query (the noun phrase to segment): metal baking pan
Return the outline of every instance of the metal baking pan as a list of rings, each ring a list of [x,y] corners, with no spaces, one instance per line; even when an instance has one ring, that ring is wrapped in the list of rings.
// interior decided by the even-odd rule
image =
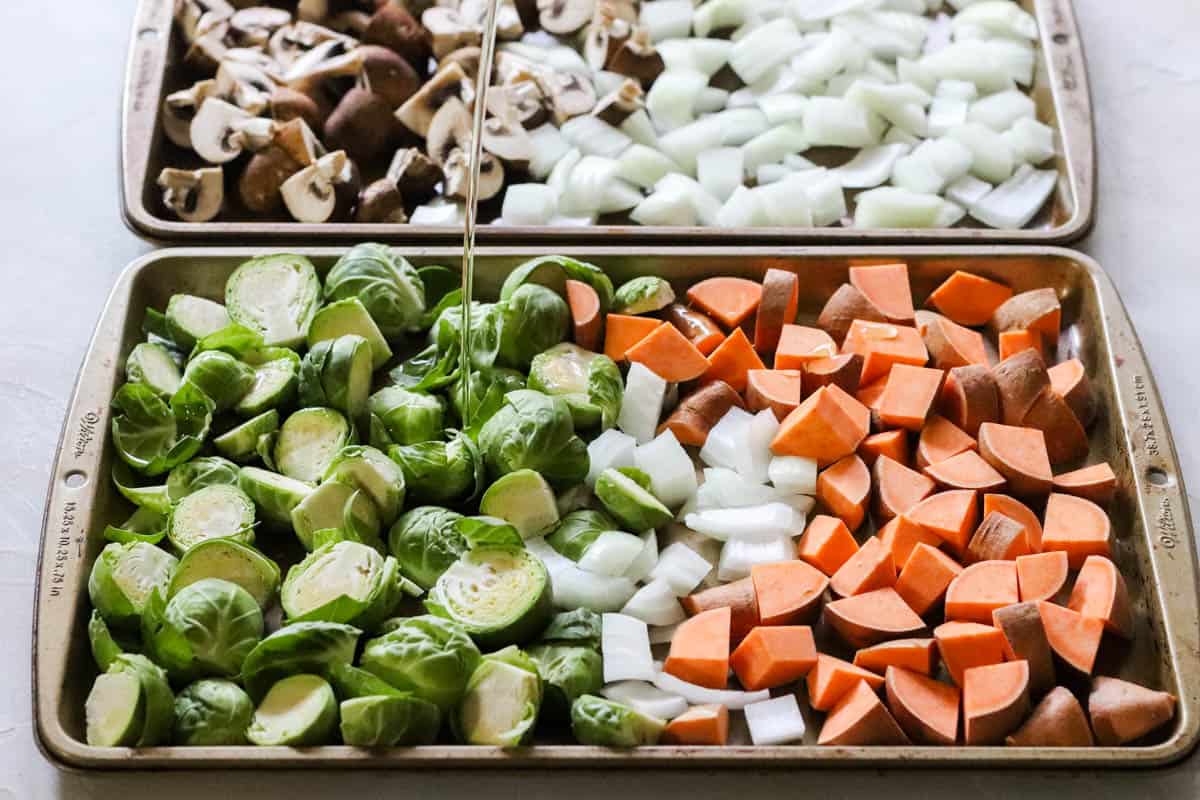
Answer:
[[[110,399],[123,377],[124,356],[141,337],[140,327],[145,306],[163,307],[171,293],[186,291],[220,299],[226,277],[242,261],[267,250],[243,248],[167,249],[143,257],[124,270],[106,306],[81,369],[50,480],[37,579],[33,636],[33,709],[37,739],[44,752],[59,765],[85,769],[526,767],[605,766],[619,767],[966,766],[1061,767],[1145,767],[1173,762],[1190,753],[1200,737],[1200,605],[1192,530],[1182,476],[1159,396],[1135,332],[1110,280],[1092,259],[1057,247],[729,248],[650,249],[632,256],[627,248],[569,249],[563,252],[601,264],[617,281],[638,274],[656,274],[679,281],[723,273],[759,278],[769,266],[802,274],[801,314],[813,317],[853,263],[904,260],[909,266],[918,300],[950,273],[963,265],[1011,284],[1017,291],[1051,285],[1063,300],[1065,329],[1058,344],[1060,356],[1077,356],[1084,361],[1100,402],[1101,416],[1091,432],[1091,458],[1110,461],[1121,486],[1110,512],[1116,537],[1114,556],[1127,579],[1137,622],[1133,647],[1102,665],[1105,672],[1168,690],[1180,699],[1172,727],[1146,743],[1124,748],[815,747],[817,718],[810,715],[807,745],[703,747],[656,746],[626,751],[551,743],[508,752],[489,747],[441,745],[373,751],[336,746],[301,749],[279,747],[95,748],[83,743],[83,703],[95,673],[85,630],[89,609],[86,585],[90,564],[104,544],[100,531],[128,513],[109,478],[113,453],[106,445]],[[476,261],[479,296],[494,297],[510,268],[545,249],[483,248]],[[414,248],[405,253],[416,263],[453,263],[459,252],[451,248]],[[332,248],[298,249],[324,270],[340,252]]]
[[[481,243],[516,245],[538,242],[584,245],[615,243],[614,238],[648,244],[793,243],[850,243],[1001,242],[1038,244],[1067,243],[1081,238],[1092,224],[1095,204],[1095,150],[1092,115],[1083,50],[1071,0],[1017,0],[1038,19],[1040,35],[1032,94],[1039,118],[1056,129],[1059,182],[1052,199],[1025,230],[1001,230],[963,226],[939,229],[767,228],[687,228],[605,224],[586,227],[480,226],[478,237]],[[132,31],[121,113],[121,181],[123,219],[137,233],[162,242],[339,241],[371,239],[430,244],[462,239],[461,228],[386,224],[334,223],[314,224],[243,218],[203,223],[181,222],[164,209],[155,179],[164,166],[201,165],[198,159],[168,142],[157,123],[163,96],[189,84],[179,72],[183,47],[171,21],[172,0],[139,0]]]

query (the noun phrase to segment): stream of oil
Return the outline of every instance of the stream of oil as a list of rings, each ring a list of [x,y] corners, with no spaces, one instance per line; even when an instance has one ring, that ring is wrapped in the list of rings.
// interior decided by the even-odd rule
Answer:
[[[478,71],[475,86],[467,193],[465,206],[462,263],[462,303],[460,373],[463,389],[462,406],[463,428],[469,428],[473,414],[471,372],[473,366],[471,358],[471,305],[473,296],[475,239],[477,223],[483,128],[486,116],[486,94],[492,71],[496,36],[496,20],[498,0],[488,0],[484,22]]]

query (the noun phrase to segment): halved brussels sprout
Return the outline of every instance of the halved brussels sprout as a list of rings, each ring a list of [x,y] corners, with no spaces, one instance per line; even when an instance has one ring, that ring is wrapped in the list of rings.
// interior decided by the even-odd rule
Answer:
[[[314,267],[308,259],[300,255],[283,254],[258,257],[243,263],[235,270],[226,283],[225,298],[226,310],[231,320],[261,334],[267,346],[297,347],[304,342],[310,323],[317,309],[321,287]]]
[[[328,669],[327,676],[339,701],[359,697],[387,695],[392,696],[407,696],[409,693],[396,688],[383,679],[368,671],[348,664],[336,663]]]
[[[239,585],[251,595],[263,610],[272,604],[280,583],[280,570],[276,563],[259,551],[232,539],[208,539],[189,548],[180,559],[169,586],[167,594],[168,600],[185,587],[207,578],[218,578]]]
[[[234,427],[213,439],[213,444],[222,455],[234,461],[243,462],[251,459],[258,454],[258,446],[264,436],[274,434],[279,428],[279,414],[277,409],[272,408]]]
[[[572,732],[578,742],[586,745],[625,748],[656,744],[665,728],[665,721],[641,713],[624,705],[593,695],[583,695],[573,702],[570,714]]]
[[[384,336],[394,338],[416,328],[425,309],[424,287],[417,272],[407,260],[385,245],[374,243],[363,243],[352,248],[336,262],[326,277],[325,296],[328,301],[356,297],[360,300]]]
[[[168,497],[171,503],[177,503],[193,492],[208,486],[225,484],[237,486],[240,470],[238,466],[225,458],[217,457],[199,457],[177,466],[169,472],[166,484]]]
[[[171,512],[167,538],[181,554],[199,543],[210,539],[229,538],[247,544],[254,543],[255,504],[247,494],[235,485],[215,484],[197,490],[186,496],[175,505]]]
[[[461,626],[449,620],[427,615],[401,619],[386,633],[365,643],[360,663],[362,668],[373,673],[397,688],[407,691],[438,706],[444,713],[449,712],[461,700],[469,678],[479,663],[480,655],[478,648]]]
[[[88,623],[88,633],[90,649],[94,660],[101,672],[107,671],[118,655],[122,654],[124,650],[114,637],[104,619],[94,608]]]
[[[429,590],[436,582],[439,576],[467,550],[467,543],[455,525],[464,515],[444,508],[433,506],[422,506],[410,510],[401,516],[389,531],[388,548],[398,561],[402,573],[423,589]]]
[[[455,720],[455,732],[467,744],[513,747],[529,743],[536,725],[542,701],[542,683],[536,663],[514,645],[497,652],[484,656],[470,677]]]
[[[149,476],[158,475],[193,457],[202,445],[212,420],[213,402],[201,391],[185,382],[168,402],[145,384],[127,383],[118,390],[112,401],[114,412],[111,422],[112,440],[119,456],[130,466]]]
[[[209,299],[186,294],[176,294],[169,299],[165,314],[165,324],[170,337],[180,348],[189,349],[200,339],[213,333],[228,325],[230,320],[224,306]]]
[[[672,520],[674,515],[650,490],[650,479],[645,473],[634,468],[610,468],[603,471],[596,481],[595,494],[605,507],[628,531],[644,531],[664,525]]]
[[[562,296],[547,288],[532,284],[526,284],[517,289],[510,298],[501,303],[502,321],[499,345],[498,360],[501,365],[528,371],[532,359],[538,354],[563,341],[568,336],[570,321],[570,310]]]
[[[299,399],[302,406],[322,406],[339,410],[355,421],[365,413],[372,381],[372,353],[368,341],[360,336],[348,334],[332,339],[326,339],[315,344],[302,359],[299,375]]]
[[[504,306],[500,303],[482,303],[477,300],[471,300],[471,340],[469,344],[472,367],[476,369],[489,369],[496,365],[496,359],[500,352],[500,337],[504,322]],[[429,340],[435,345],[438,356],[457,356],[462,350],[462,323],[463,311],[461,295],[456,303],[451,306],[447,300],[429,332]]]
[[[600,652],[601,643],[602,619],[600,614],[584,608],[556,613],[540,636],[541,643],[588,647]]]
[[[281,679],[270,687],[254,713],[246,736],[253,744],[269,746],[314,746],[329,743],[337,724],[338,711],[336,699],[329,683],[319,676],[311,674],[298,674]]]
[[[246,657],[258,644],[264,631],[263,613],[253,597],[238,585],[221,579],[207,578],[184,587],[166,603],[160,591],[155,591],[145,608],[142,620],[143,643],[156,662],[162,665],[174,678],[185,678],[200,675],[237,676]]]
[[[264,517],[276,523],[292,525],[292,512],[314,489],[310,484],[284,475],[255,467],[243,467],[240,472],[238,485],[253,501]]]
[[[351,541],[341,541],[319,548],[289,570],[281,591],[281,605],[289,622],[319,620],[350,624],[369,630],[391,614],[401,598],[398,563],[391,556],[385,558],[369,546]]]
[[[335,339],[348,334],[359,335],[367,341],[371,350],[373,371],[382,368],[392,356],[392,351],[382,333],[361,301],[355,296],[327,304],[319,310],[313,320],[308,333],[308,345],[310,349],[322,341]]]
[[[457,621],[485,650],[530,641],[544,628],[551,615],[551,586],[548,571],[539,558],[523,548],[490,546],[470,550],[462,556],[439,577],[425,602],[429,612]]]
[[[388,448],[388,456],[403,472],[410,502],[423,503],[461,503],[475,496],[483,481],[482,457],[475,443],[470,437],[460,433],[448,442],[432,441],[406,445],[394,445]]]
[[[586,509],[571,512],[564,516],[553,532],[546,536],[546,542],[562,555],[574,561],[578,561],[587,549],[600,535],[606,531],[619,529],[619,525],[614,518],[602,511]]]
[[[404,504],[406,493],[405,474],[398,464],[376,448],[365,446],[350,446],[342,449],[331,462],[322,480],[343,483],[363,491],[374,501],[382,524],[389,525],[395,520]]]
[[[314,484],[321,479],[338,452],[349,443],[351,431],[349,423],[342,414],[331,408],[314,407],[302,409],[291,414],[281,426],[275,448],[275,463],[283,475]]]
[[[441,439],[444,423],[444,401],[437,396],[415,392],[396,386],[388,386],[369,396],[368,407],[371,413],[380,419],[387,431],[392,442],[403,445]]]
[[[284,348],[265,348],[247,355],[247,360],[254,368],[253,382],[250,388],[234,406],[234,411],[240,415],[250,417],[292,403],[297,392],[300,358],[295,352]],[[252,356],[264,359],[259,361],[252,360]]]
[[[194,355],[186,366],[183,375],[183,381],[192,384],[212,400],[218,412],[230,409],[250,391],[254,384],[254,369],[226,353],[218,350],[211,350]]]
[[[340,705],[341,731],[343,742],[348,745],[362,747],[386,747],[428,745],[436,741],[441,722],[441,713],[436,705],[416,697],[405,695],[375,695],[358,697],[342,701]]]
[[[568,403],[575,426],[579,428],[592,428],[598,426],[606,429],[614,425],[619,415],[623,392],[623,385],[620,372],[615,363],[605,355],[594,353],[567,342],[563,342],[534,357],[530,367],[529,387],[548,395],[559,396]]]
[[[462,517],[456,521],[455,526],[466,542],[469,548],[492,546],[506,546],[519,547],[523,546],[523,540],[515,527],[503,519],[484,515],[480,516]]]
[[[263,337],[260,332],[237,323],[231,323],[197,340],[193,348],[191,356],[193,360],[198,354],[209,351],[221,351],[241,361],[244,356],[256,350],[265,349]]]
[[[535,536],[558,523],[559,518],[555,496],[549,486],[539,473],[529,469],[521,469],[502,476],[486,490],[480,502],[480,512],[509,522],[515,526],[523,539]]]
[[[193,746],[224,746],[247,744],[246,734],[254,713],[253,703],[241,687],[227,679],[202,679],[189,684],[176,696],[172,741],[174,745]]]
[[[127,358],[125,368],[127,380],[132,383],[142,383],[161,395],[171,396],[178,390],[181,380],[180,370],[167,348],[157,343],[145,342],[135,346]]]
[[[160,514],[169,513],[171,503],[165,483],[146,484],[146,479],[136,474],[124,460],[117,460],[112,465],[111,478],[119,493],[132,503],[140,508],[146,508]]]
[[[674,302],[675,294],[669,282],[657,276],[641,276],[632,279],[623,284],[616,290],[614,298],[614,309],[617,313],[630,315],[647,314],[659,311]]]
[[[569,409],[564,401],[533,390],[518,390],[505,395],[505,405],[483,426],[479,440],[489,472],[495,477],[528,467],[540,473],[554,485],[570,486],[583,481],[588,471],[589,460],[586,445],[575,433]]]
[[[168,517],[148,507],[139,507],[121,526],[107,525],[104,531],[104,537],[107,541],[120,543],[124,544],[139,541],[154,545],[158,544],[166,536],[168,524]]]
[[[88,581],[89,595],[92,605],[110,625],[121,627],[136,626],[149,598],[155,590],[165,590],[178,563],[175,557],[158,547],[144,542],[133,542],[128,544],[113,543],[106,546],[94,562]]]
[[[525,376],[518,371],[501,367],[484,368],[470,371],[470,408],[466,407],[466,393],[467,382],[459,375],[450,393],[452,407],[460,420],[469,422],[472,430],[478,430],[504,405],[504,397],[508,392],[526,388]]]
[[[545,684],[544,708],[547,714],[558,719],[566,719],[573,702],[580,696],[599,692],[603,685],[603,662],[600,653],[593,647],[561,644],[536,644],[529,648],[528,653],[538,666],[538,670]]]
[[[147,747],[166,743],[171,730],[174,712],[174,697],[164,671],[144,656],[126,653],[118,655],[105,673],[97,677],[85,704],[86,738],[90,746],[130,746]]]
[[[502,286],[500,296],[502,300],[508,300],[523,284],[532,283],[548,287],[561,294],[565,294],[565,280],[570,279],[586,283],[596,290],[600,303],[600,313],[607,313],[612,306],[614,294],[612,282],[604,271],[592,264],[561,255],[547,255],[535,258],[521,264],[510,273]]]
[[[305,549],[311,551],[317,547],[316,536],[318,532],[335,529],[341,532],[336,538],[360,542],[381,551],[384,549],[380,534],[381,525],[377,508],[366,493],[349,485],[333,481],[327,481],[307,495],[293,510],[291,516],[293,530]]]
[[[361,630],[345,624],[315,621],[290,624],[263,638],[246,657],[242,665],[241,681],[252,698],[261,698],[274,683],[284,677],[307,672],[326,674],[334,664],[351,664]]]

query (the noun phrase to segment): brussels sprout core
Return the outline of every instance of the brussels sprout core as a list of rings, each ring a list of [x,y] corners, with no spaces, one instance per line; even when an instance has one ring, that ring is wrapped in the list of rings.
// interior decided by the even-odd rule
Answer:
[[[103,674],[97,677],[85,703],[86,738],[89,745],[102,747],[131,745],[135,743],[142,726],[141,721],[145,711],[142,699],[140,682],[134,674],[126,672]]]

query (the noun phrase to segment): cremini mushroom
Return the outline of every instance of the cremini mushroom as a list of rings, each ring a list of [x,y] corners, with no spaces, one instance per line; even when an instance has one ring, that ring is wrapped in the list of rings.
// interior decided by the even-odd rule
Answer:
[[[404,207],[404,199],[396,184],[386,177],[382,177],[364,187],[358,196],[354,220],[360,223],[381,223],[402,224],[409,220]]]
[[[375,11],[361,37],[364,44],[377,44],[389,48],[402,56],[422,75],[428,74],[428,63],[432,50],[432,45],[429,34],[413,15],[403,6],[395,3],[385,3]]]
[[[325,123],[324,138],[329,147],[345,150],[355,161],[369,162],[385,151],[393,139],[398,127],[392,107],[382,96],[363,86],[356,86],[344,95]]]
[[[217,71],[215,81],[215,94],[253,115],[261,114],[268,106],[270,97],[275,87],[275,82],[264,72],[257,67],[243,62],[227,60],[222,62]]]
[[[284,75],[284,83],[290,87],[308,93],[317,90],[323,82],[339,77],[356,77],[361,73],[364,62],[364,56],[353,39],[338,38],[326,40],[316,45],[292,61]]]
[[[176,0],[174,12],[174,17],[186,43],[190,46],[204,33],[211,29],[218,22],[229,19],[235,12],[234,7],[225,0]]]
[[[453,97],[448,99],[438,108],[429,125],[427,143],[429,157],[441,166],[445,174],[444,193],[447,197],[466,198],[470,169],[471,114],[461,99]],[[498,158],[485,150],[481,150],[479,170],[478,198],[483,201],[498,194],[504,183],[504,167]]]
[[[509,102],[505,93],[487,94],[487,106],[488,114],[483,122],[482,145],[485,150],[498,157],[506,163],[525,170],[533,154],[533,141],[525,129],[515,110]]]
[[[583,54],[589,65],[595,70],[604,70],[622,44],[632,35],[634,26],[630,21],[619,16],[615,5],[607,0],[601,0],[596,6],[595,13],[586,31],[583,47]]]
[[[207,16],[201,18],[194,41],[192,41],[184,56],[184,63],[198,73],[211,74],[216,70],[229,48],[225,41],[229,26],[228,18],[219,18]]]
[[[313,163],[322,153],[322,149],[313,132],[302,119],[298,118],[276,126],[270,145],[253,154],[239,180],[238,186],[240,199],[246,208],[254,213],[267,214],[277,211],[282,204],[280,188],[285,180],[303,168]]]
[[[599,100],[592,114],[613,126],[619,126],[630,115],[644,107],[644,93],[639,82],[628,77],[614,90]]]
[[[206,98],[215,94],[216,80],[208,79],[197,82],[190,88],[171,93],[164,98],[162,113],[163,129],[169,140],[176,145],[183,148],[191,149],[190,125],[199,107]]]
[[[235,11],[230,18],[227,39],[229,44],[234,47],[264,47],[274,32],[292,21],[291,14],[286,10],[265,6],[253,6]]]
[[[218,164],[229,162],[236,158],[246,148],[246,139],[241,131],[255,119],[253,115],[239,107],[217,97],[208,97],[201,104],[190,124],[189,133],[192,147],[199,156],[209,163]]]
[[[665,69],[665,64],[645,29],[636,26],[631,35],[621,43],[606,65],[608,70],[637,79],[645,86],[649,86]]]
[[[165,168],[159,174],[157,183],[163,190],[163,204],[181,219],[190,222],[205,222],[214,218],[219,212],[223,203],[224,183],[222,167],[216,166],[192,170]]]
[[[574,71],[542,70],[537,73],[538,80],[549,99],[555,122],[561,124],[571,118],[588,113],[594,108],[597,99],[594,87],[590,80]]]
[[[592,19],[595,8],[595,0],[537,0],[540,26],[546,30],[557,35],[567,35],[575,33],[585,26]]]
[[[365,84],[375,93],[384,99],[391,110],[395,110],[410,98],[420,87],[421,79],[406,59],[389,49],[379,45],[362,45],[359,49],[362,53]]]
[[[401,148],[395,153],[385,176],[397,185],[406,202],[413,205],[425,202],[435,196],[438,184],[443,181],[444,175],[441,167],[416,147]]]
[[[396,110],[395,116],[406,127],[414,133],[423,137],[427,136],[431,122],[436,112],[450,99],[463,99],[468,92],[468,78],[462,67],[457,63],[451,62],[441,68],[414,94]]]
[[[272,119],[280,123],[301,117],[313,130],[322,130],[327,119],[332,110],[322,94],[311,96],[285,86],[277,86],[273,91],[269,99],[269,106]]]
[[[320,157],[313,163],[287,178],[280,187],[280,194],[289,213],[299,222],[318,223],[330,220],[339,210],[339,196],[352,198],[349,203],[354,203],[358,196],[357,171],[345,152],[337,150]],[[350,209],[343,200],[343,214],[348,214]],[[338,189],[339,185],[345,187],[341,193]]]
[[[314,23],[300,20],[277,29],[272,35],[267,46],[267,53],[286,71],[290,69],[294,62],[319,45],[332,40],[342,41],[348,49],[356,44],[356,40],[331,29]]]
[[[466,18],[455,8],[444,6],[434,6],[423,13],[421,19],[422,24],[431,36],[433,55],[439,59],[443,56],[465,46],[478,46],[482,38],[482,26],[478,21]]]

